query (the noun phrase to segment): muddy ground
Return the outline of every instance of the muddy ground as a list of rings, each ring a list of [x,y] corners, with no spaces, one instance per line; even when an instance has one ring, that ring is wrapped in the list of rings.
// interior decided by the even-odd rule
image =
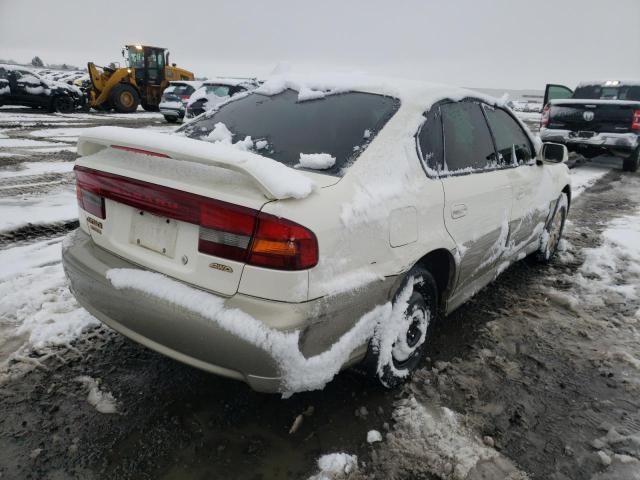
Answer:
[[[472,300],[441,323],[434,336],[424,365],[407,385],[396,391],[384,391],[353,371],[343,372],[322,391],[299,394],[289,399],[255,393],[241,383],[212,376],[166,358],[101,327],[90,330],[71,345],[15,360],[4,383],[0,385],[0,479],[272,479],[305,478],[315,472],[315,460],[324,453],[343,451],[359,456],[361,478],[453,478],[456,469],[437,456],[437,447],[408,424],[397,408],[412,401],[457,412],[468,435],[482,439],[499,457],[475,463],[467,478],[514,478],[522,471],[532,479],[633,479],[640,454],[640,441],[633,440],[640,430],[639,371],[623,357],[607,354],[616,345],[640,351],[636,337],[627,330],[640,306],[603,293],[603,302],[587,301],[583,287],[572,281],[583,260],[582,248],[599,246],[606,222],[640,207],[640,175],[623,174],[618,167],[573,202],[566,231],[569,247],[551,265],[541,266],[525,260],[511,267]],[[0,235],[0,248],[57,235],[75,226],[69,222]],[[93,377],[118,401],[116,414],[101,414],[87,402],[87,389],[79,376]],[[609,464],[596,452],[603,449],[625,455],[625,465]],[[613,429],[624,439],[604,446],[593,443]],[[366,434],[371,429],[381,430],[385,440],[372,446],[366,443]],[[14,138],[26,134],[31,127],[1,127]],[[288,432],[299,413],[304,420],[295,433]],[[145,126],[158,125],[151,118]]]

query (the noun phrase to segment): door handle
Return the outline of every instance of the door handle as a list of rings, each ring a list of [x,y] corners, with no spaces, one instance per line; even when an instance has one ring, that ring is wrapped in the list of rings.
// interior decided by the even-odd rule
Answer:
[[[522,189],[517,192],[516,197],[517,200],[520,200],[525,197],[526,193],[527,192],[523,189]]]
[[[451,211],[451,216],[454,220],[455,219],[463,217],[467,214],[467,205],[465,204],[457,204],[452,206]]]

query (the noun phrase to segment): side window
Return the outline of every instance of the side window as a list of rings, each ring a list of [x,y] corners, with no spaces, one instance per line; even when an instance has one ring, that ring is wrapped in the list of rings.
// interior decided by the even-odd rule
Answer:
[[[443,148],[442,127],[440,111],[439,107],[433,107],[426,115],[426,119],[421,128],[418,135],[418,145],[421,158],[428,170],[436,172],[442,170],[443,166]]]
[[[502,109],[490,107],[485,105],[485,110],[490,128],[493,133],[498,153],[503,162],[508,165],[517,165],[528,164],[533,158],[533,154],[530,142],[528,137],[517,122],[506,112]]]
[[[6,70],[5,69],[0,67],[0,79],[8,79],[8,75]]]
[[[492,139],[483,113],[479,104],[468,101],[449,103],[441,105],[442,120],[444,128],[444,141],[445,155],[444,172],[472,171],[492,169],[499,166],[496,156]]]

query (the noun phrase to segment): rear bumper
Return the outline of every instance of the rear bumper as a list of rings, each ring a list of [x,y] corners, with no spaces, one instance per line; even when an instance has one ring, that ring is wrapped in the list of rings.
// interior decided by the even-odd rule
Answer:
[[[592,137],[588,138],[579,137],[577,131],[542,128],[540,132],[542,142],[551,142],[565,144],[568,148],[573,147],[598,147],[625,152],[633,152],[639,145],[639,135],[632,133],[598,133]]]
[[[185,112],[184,110],[175,109],[171,108],[166,108],[160,107],[160,113],[165,116],[171,116],[176,117],[180,119],[184,118]]]
[[[257,391],[276,392],[281,390],[279,367],[268,352],[235,336],[208,319],[190,310],[183,309],[161,298],[148,296],[131,289],[116,289],[106,277],[106,271],[115,268],[141,268],[98,247],[85,232],[76,229],[63,243],[62,260],[72,291],[79,303],[103,323],[138,343],[179,361],[215,374],[244,381]],[[268,327],[279,331],[301,330],[299,348],[305,357],[314,356],[326,350],[355,324],[360,317],[379,303],[383,303],[390,298],[395,276],[376,285],[375,290],[301,303],[276,302],[238,294],[225,300],[225,308],[238,308],[264,323]],[[356,363],[366,354],[366,344],[355,350],[345,366]]]

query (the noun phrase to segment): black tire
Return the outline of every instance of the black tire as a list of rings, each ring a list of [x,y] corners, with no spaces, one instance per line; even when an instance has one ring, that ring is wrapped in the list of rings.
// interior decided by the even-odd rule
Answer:
[[[178,122],[178,118],[175,116],[166,115],[168,116],[164,116],[165,120],[169,123],[176,123]]]
[[[140,103],[140,98],[135,88],[128,84],[119,84],[113,87],[109,95],[109,102],[118,113],[131,113],[136,111]]]
[[[640,147],[638,147],[631,156],[623,160],[623,171],[630,172],[636,172],[640,166]]]
[[[74,111],[75,107],[73,99],[65,96],[57,96],[52,99],[50,108],[51,112],[66,113],[70,113]]]
[[[397,387],[409,379],[413,373],[420,365],[423,359],[436,322],[438,307],[438,294],[437,285],[431,273],[425,269],[416,267],[407,273],[401,287],[397,291],[394,300],[394,309],[410,281],[416,282],[404,310],[405,318],[416,318],[399,331],[392,331],[393,338],[379,338],[381,332],[376,332],[376,336],[371,340],[363,366],[369,376],[384,387],[390,389]],[[398,359],[394,351],[400,338],[404,338],[404,345],[414,350],[405,358]],[[392,348],[388,353],[391,357],[391,362],[381,359],[383,343]],[[424,316],[424,321],[420,320],[420,315]]]
[[[159,106],[157,105],[153,105],[143,101],[141,104],[144,110],[146,111],[155,112],[159,111]]]
[[[566,194],[562,193],[557,202],[552,216],[548,223],[545,227],[544,232],[541,238],[539,250],[535,254],[535,259],[541,263],[548,263],[552,260],[558,249],[559,242],[561,240],[568,211],[568,198]]]

